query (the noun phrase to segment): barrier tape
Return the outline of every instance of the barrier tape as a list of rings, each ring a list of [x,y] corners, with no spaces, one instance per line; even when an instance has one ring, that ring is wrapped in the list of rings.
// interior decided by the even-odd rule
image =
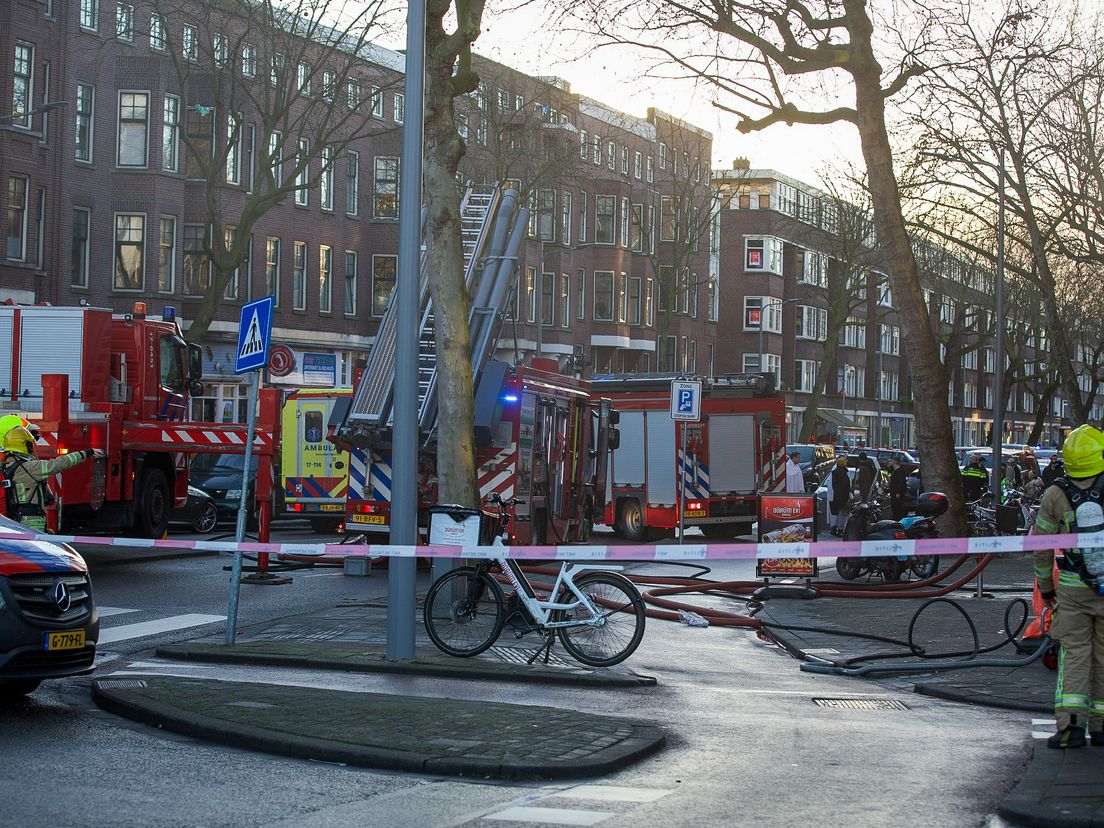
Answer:
[[[129,538],[31,533],[9,535],[12,539],[141,549],[152,548],[222,552],[265,553],[287,556],[486,558],[500,557],[535,560],[653,560],[658,561],[896,556],[923,555],[956,556],[967,554],[1015,553],[1058,548],[1104,546],[1104,531],[1093,533],[987,537],[945,537],[913,540],[903,539],[856,541],[833,540],[796,543],[732,543],[641,545],[483,546],[463,548],[441,545],[337,544],[273,543]]]

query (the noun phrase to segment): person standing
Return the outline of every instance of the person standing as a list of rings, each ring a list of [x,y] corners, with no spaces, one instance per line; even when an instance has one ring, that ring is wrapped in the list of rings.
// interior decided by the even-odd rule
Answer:
[[[1054,583],[1055,550],[1038,550],[1033,555],[1034,572],[1042,599],[1054,610],[1051,634],[1060,645],[1055,701],[1056,733],[1048,739],[1048,747],[1062,749],[1086,746],[1086,724],[1092,745],[1104,747],[1104,547],[1081,547],[1067,550],[1057,559],[1058,581]],[[1084,424],[1071,432],[1062,447],[1066,474],[1045,490],[1032,534],[1080,533],[1104,531],[1104,432]]]
[[[805,493],[804,473],[799,464],[800,456],[799,452],[794,451],[790,454],[786,463],[786,489],[787,493]]]
[[[976,454],[971,456],[967,465],[961,472],[964,500],[968,503],[978,500],[988,486],[988,475],[982,466],[980,457]]]
[[[1051,456],[1047,465],[1043,470],[1041,475],[1045,487],[1049,487],[1063,472],[1063,465],[1057,454]]]
[[[859,499],[864,502],[870,498],[872,488],[876,479],[877,473],[873,460],[869,458],[865,451],[860,451],[858,455],[856,477]]]
[[[888,489],[893,520],[899,520],[904,517],[906,513],[905,500],[907,492],[907,481],[908,473],[896,457],[892,457],[888,462],[891,470]]]
[[[46,507],[52,503],[53,495],[48,491],[47,482],[50,477],[75,466],[94,456],[99,457],[105,456],[99,449],[69,452],[51,460],[37,460],[35,456],[35,441],[30,431],[21,425],[10,429],[3,438],[2,444],[5,455],[2,466],[3,478],[9,482],[6,504],[9,518],[17,521],[37,532],[46,532]]]
[[[827,494],[831,519],[832,534],[836,536],[842,536],[846,524],[847,514],[847,507],[850,501],[851,487],[851,480],[847,470],[847,459],[843,456],[836,458],[836,464],[828,477],[828,490]]]

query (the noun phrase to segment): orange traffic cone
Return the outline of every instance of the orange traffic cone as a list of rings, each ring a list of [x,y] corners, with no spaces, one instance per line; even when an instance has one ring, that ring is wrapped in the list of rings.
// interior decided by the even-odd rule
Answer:
[[[1034,585],[1032,601],[1032,605],[1035,616],[1025,628],[1023,637],[1027,639],[1035,639],[1042,638],[1045,633],[1049,633],[1052,616],[1048,613],[1046,617],[1046,627],[1044,631],[1041,620],[1046,603],[1042,598],[1036,578]],[[1053,569],[1054,584],[1058,581],[1059,573],[1056,563]],[[1060,550],[1055,550],[1057,554]]]

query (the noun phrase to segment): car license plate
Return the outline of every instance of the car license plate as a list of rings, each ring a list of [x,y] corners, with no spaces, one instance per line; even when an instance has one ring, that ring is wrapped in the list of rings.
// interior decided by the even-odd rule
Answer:
[[[385,515],[380,515],[353,514],[351,518],[351,523],[374,524],[385,524]]]
[[[704,510],[684,510],[684,516],[688,518],[705,517],[707,512]]]
[[[60,632],[54,632],[46,633],[44,646],[44,650],[51,651],[78,649],[85,646],[85,629]]]
[[[344,506],[341,504],[323,504],[319,506],[321,512],[339,512],[344,510]]]

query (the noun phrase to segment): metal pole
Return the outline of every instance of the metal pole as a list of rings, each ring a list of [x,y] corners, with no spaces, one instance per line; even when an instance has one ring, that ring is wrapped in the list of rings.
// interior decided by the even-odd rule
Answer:
[[[244,538],[247,507],[248,477],[252,458],[260,369],[251,372],[252,377],[249,390],[248,401],[247,435],[242,476],[240,500],[238,510],[235,536],[237,545],[233,557],[229,606],[225,638],[225,644],[235,644],[243,554],[240,546]]]
[[[541,357],[543,349],[543,307],[544,303],[543,298],[544,274],[544,240],[541,238],[540,245],[539,273],[537,275],[537,284],[534,286],[537,294],[536,299],[536,334],[535,357]]]
[[[682,422],[675,422],[676,436],[676,457],[678,470],[677,479],[676,504],[678,511],[678,543],[683,545],[684,529],[684,499],[683,492],[684,478]]]
[[[885,443],[883,435],[883,406],[884,384],[884,368],[883,364],[884,350],[884,340],[880,335],[878,358],[877,401],[877,408],[876,425],[877,429],[874,448],[881,448]]]
[[[761,303],[759,312],[758,350],[757,363],[759,373],[765,373],[765,369],[763,357],[764,344],[763,337],[763,330],[765,314],[764,299],[767,297],[761,297]]]
[[[998,189],[998,215],[995,290],[996,301],[995,340],[996,359],[994,385],[994,416],[992,434],[992,454],[991,487],[994,512],[1000,503],[1002,482],[1000,472],[1000,464],[1002,453],[1004,406],[1003,396],[1004,348],[1004,265],[1005,243],[1005,187],[1004,154],[1003,148],[999,155],[999,163],[997,171]],[[983,572],[978,573],[976,597],[983,598]]]
[[[396,337],[393,430],[393,474],[391,498],[391,544],[414,546],[417,540],[417,491],[416,486],[418,438],[417,378],[417,337],[423,135],[425,37],[425,0],[408,0],[405,88],[405,115],[403,128],[399,255],[396,294],[397,331]],[[416,558],[392,558],[388,568],[387,659],[395,661],[412,659],[414,655]]]

